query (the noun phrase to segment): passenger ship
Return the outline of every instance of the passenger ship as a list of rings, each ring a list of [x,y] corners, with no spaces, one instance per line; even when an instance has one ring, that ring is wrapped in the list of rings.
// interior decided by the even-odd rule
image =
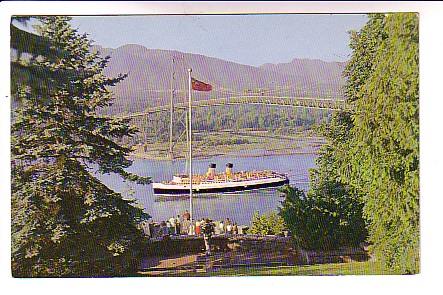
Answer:
[[[206,175],[192,175],[192,189],[193,193],[237,192],[255,189],[273,187],[277,187],[290,183],[287,175],[268,170],[258,171],[247,171],[233,172],[233,163],[227,163],[225,173],[216,173],[216,164],[210,164]],[[160,183],[153,183],[154,194],[165,195],[172,195],[189,194],[190,190],[190,181],[189,176],[185,174],[175,175],[171,181],[162,182]]]

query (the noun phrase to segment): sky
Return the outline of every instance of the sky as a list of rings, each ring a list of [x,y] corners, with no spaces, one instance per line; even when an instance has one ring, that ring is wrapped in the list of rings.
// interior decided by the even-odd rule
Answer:
[[[168,49],[214,57],[243,64],[257,66],[267,63],[285,63],[297,58],[320,59],[326,61],[344,61],[349,58],[351,51],[348,45],[349,41],[348,30],[359,30],[367,20],[367,16],[362,14],[325,14],[321,15],[293,14],[271,15],[160,15],[138,16],[85,16],[73,17],[71,24],[82,33],[87,32],[95,43],[105,47],[115,48],[127,44],[139,44],[151,49]]]

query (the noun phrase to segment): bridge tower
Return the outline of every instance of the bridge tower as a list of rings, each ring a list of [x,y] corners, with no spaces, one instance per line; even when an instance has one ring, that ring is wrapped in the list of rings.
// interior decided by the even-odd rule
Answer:
[[[174,102],[176,98],[176,80],[175,65],[176,57],[173,53],[172,60],[171,88],[170,99],[170,112],[169,133],[169,153],[168,155],[171,160],[174,158],[173,149],[173,126],[174,106]]]
[[[174,106],[178,99],[182,83],[181,77],[179,73],[181,71],[185,68],[184,61],[184,55],[179,53],[174,52],[172,55],[171,72],[171,83],[169,107],[169,145],[168,158],[173,161],[174,157],[174,148],[177,143],[181,140],[184,134],[186,134],[186,139],[189,140],[187,130],[187,112],[185,111],[177,113]],[[179,134],[174,134],[174,124],[176,120],[180,124],[181,124],[185,127],[183,132],[179,132]],[[178,115],[175,121],[174,119],[175,115]]]

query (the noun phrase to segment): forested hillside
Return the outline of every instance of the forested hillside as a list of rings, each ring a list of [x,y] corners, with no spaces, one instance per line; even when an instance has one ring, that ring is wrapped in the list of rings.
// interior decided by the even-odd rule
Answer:
[[[193,130],[196,132],[215,132],[225,130],[231,130],[235,131],[247,129],[252,130],[268,131],[274,134],[284,134],[289,135],[301,131],[310,129],[314,126],[318,125],[327,121],[331,114],[331,111],[302,108],[278,107],[255,105],[240,105],[238,106],[220,106],[208,108],[196,108],[193,112]],[[167,141],[169,137],[169,114],[163,113],[151,114],[146,120],[134,120],[140,132],[134,139],[136,143]],[[175,111],[174,129],[175,135],[180,133],[185,129],[184,125],[180,122],[179,117],[183,115],[183,111]]]

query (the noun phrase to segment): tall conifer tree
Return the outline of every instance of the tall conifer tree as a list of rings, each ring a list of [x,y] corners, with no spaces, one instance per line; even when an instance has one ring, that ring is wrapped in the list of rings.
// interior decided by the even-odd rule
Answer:
[[[369,225],[369,237],[377,258],[383,260],[387,267],[406,273],[415,273],[419,271],[419,94],[418,16],[413,13],[393,13],[393,14],[373,16],[363,29],[350,40],[353,54],[346,73],[348,79],[347,92],[349,100],[353,101],[355,112],[352,117],[353,126],[349,134],[349,144],[343,157],[342,175],[344,180],[361,191],[364,196],[364,215]]]
[[[86,276],[115,275],[131,266],[127,264],[141,236],[136,224],[149,216],[120,194],[111,190],[93,176],[90,167],[97,167],[100,173],[117,173],[127,180],[145,184],[150,180],[124,171],[133,163],[127,158],[130,149],[117,143],[119,139],[133,135],[137,131],[126,121],[97,115],[97,110],[110,105],[114,97],[108,89],[125,78],[122,74],[116,78],[107,78],[103,72],[109,59],[90,51],[91,44],[86,35],[80,35],[70,26],[68,17],[42,17],[38,30],[41,36],[50,41],[51,49],[65,51],[64,57],[42,56],[31,61],[38,67],[44,68],[50,74],[45,76],[46,82],[52,86],[46,91],[33,91],[32,85],[18,85],[15,98],[21,102],[13,117],[12,128],[12,266],[14,276]]]

